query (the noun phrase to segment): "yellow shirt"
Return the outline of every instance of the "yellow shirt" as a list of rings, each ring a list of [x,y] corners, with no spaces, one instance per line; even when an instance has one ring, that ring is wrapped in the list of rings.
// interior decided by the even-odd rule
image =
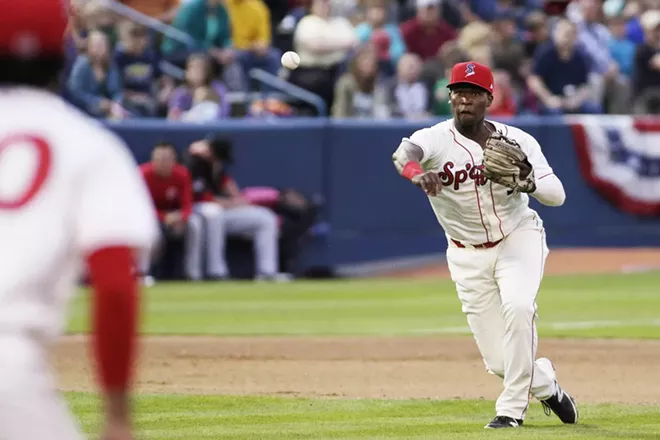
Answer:
[[[270,13],[267,7],[262,0],[227,0],[227,6],[232,28],[232,40],[235,48],[244,50],[249,48],[254,44],[258,42],[269,46],[271,42],[271,32]]]

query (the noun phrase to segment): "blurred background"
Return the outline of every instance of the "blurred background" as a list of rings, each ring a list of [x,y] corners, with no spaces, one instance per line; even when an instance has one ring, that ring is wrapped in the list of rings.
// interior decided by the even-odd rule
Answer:
[[[156,145],[171,144],[182,164],[197,141],[220,144],[232,155],[221,160],[248,201],[272,211],[280,231],[280,271],[296,277],[353,276],[415,266],[440,259],[447,242],[423,194],[399,178],[390,160],[402,137],[449,117],[447,73],[454,63],[473,59],[493,68],[497,83],[489,117],[520,127],[536,137],[568,192],[564,207],[547,209],[531,202],[544,219],[550,247],[659,247],[660,239],[660,0],[205,0],[72,0],[67,68],[61,82],[61,94],[88,115],[101,119],[126,141],[140,164],[157,160],[152,153]],[[232,278],[250,278],[255,274],[251,236],[229,234],[227,256]],[[149,273],[159,279],[184,278],[181,246],[168,246]],[[280,65],[281,54],[292,49],[300,55],[301,65],[293,71]]]

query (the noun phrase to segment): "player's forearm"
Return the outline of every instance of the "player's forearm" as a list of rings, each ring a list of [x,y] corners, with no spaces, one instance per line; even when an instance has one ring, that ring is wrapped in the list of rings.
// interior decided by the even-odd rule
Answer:
[[[134,271],[135,256],[133,250],[127,247],[118,246],[101,249],[91,254],[88,259],[91,282],[94,291],[93,302],[93,342],[99,381],[106,394],[106,402],[108,413],[118,418],[127,417],[128,405],[128,396],[135,352],[138,315],[138,286]]]
[[[395,166],[400,175],[403,175],[406,170],[406,166],[410,167],[412,163],[419,165],[423,158],[423,150],[418,146],[408,141],[404,140],[393,154],[392,159]]]
[[[547,206],[562,206],[566,197],[563,185],[557,176],[553,174],[549,174],[547,175],[538,177],[535,182],[536,186],[536,190],[531,195],[541,203]]]

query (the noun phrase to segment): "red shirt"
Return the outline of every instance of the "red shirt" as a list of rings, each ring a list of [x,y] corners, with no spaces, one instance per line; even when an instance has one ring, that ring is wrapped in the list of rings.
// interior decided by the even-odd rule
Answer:
[[[192,181],[189,173],[186,167],[177,164],[169,177],[164,177],[156,174],[150,162],[140,166],[140,170],[148,187],[157,210],[158,214],[158,218],[162,221],[167,213],[180,210],[184,221],[188,219],[192,211]]]
[[[495,99],[492,106],[487,111],[490,116],[515,116],[517,112],[517,108],[512,88],[505,86],[497,86],[494,91],[494,97]]]
[[[400,29],[408,51],[419,55],[425,61],[433,57],[437,56],[439,49],[447,42],[457,38],[457,31],[445,22],[440,19],[432,28],[425,28],[421,26],[417,18],[415,17],[401,24]]]

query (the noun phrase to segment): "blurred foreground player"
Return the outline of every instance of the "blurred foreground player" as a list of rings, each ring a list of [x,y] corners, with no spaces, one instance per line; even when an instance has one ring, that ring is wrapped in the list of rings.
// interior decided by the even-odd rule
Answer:
[[[93,290],[93,344],[100,384],[104,392],[104,440],[128,440],[133,438],[131,431],[129,391],[136,339],[138,304],[138,286],[135,276],[135,259],[137,252],[150,247],[158,232],[152,204],[133,158],[119,139],[48,91],[57,78],[63,63],[63,37],[67,24],[62,0],[2,1],[0,20],[0,153],[0,298],[0,437],[4,440],[77,440],[83,438],[57,392],[47,357],[47,348],[64,328],[66,303],[73,294],[82,264],[86,263]]]

